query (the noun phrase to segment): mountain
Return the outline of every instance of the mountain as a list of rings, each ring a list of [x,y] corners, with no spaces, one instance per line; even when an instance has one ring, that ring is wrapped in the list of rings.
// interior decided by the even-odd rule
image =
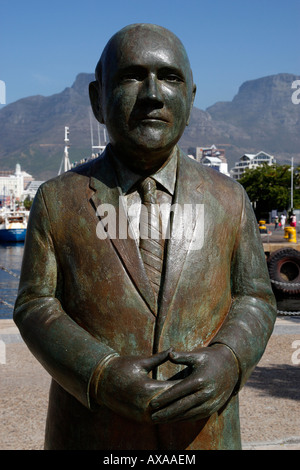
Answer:
[[[300,106],[293,103],[291,98],[293,91],[291,87],[294,80],[299,80],[299,76],[288,74],[280,74],[249,81],[242,84],[237,94],[231,102],[220,102],[208,108],[207,111],[211,116],[215,123],[224,122],[237,127],[250,137],[253,149],[264,150],[272,154],[276,154],[282,159],[290,159],[290,156],[300,157]],[[238,139],[234,139],[236,143],[244,145],[245,141],[241,134]]]
[[[226,149],[226,155],[230,168],[243,153],[255,153],[262,150],[274,155],[278,162],[290,162],[292,155],[300,164],[300,105],[292,104],[292,83],[300,77],[290,74],[279,74],[244,82],[231,102],[218,102],[204,111],[194,107],[189,125],[186,129],[180,141],[181,147],[187,151],[189,147],[216,145]],[[77,161],[91,154],[91,122],[93,131],[94,143],[98,143],[97,124],[91,112],[88,94],[88,85],[94,78],[93,74],[80,73],[76,78],[72,86],[67,88],[60,93],[48,97],[34,96],[22,99],[6,106],[0,110],[0,169],[13,169],[16,163],[20,163],[22,169],[30,173],[37,179],[47,179],[57,174],[63,154],[64,144],[64,126],[70,126],[70,161]]]
[[[48,97],[34,96],[22,99],[6,106],[0,110],[0,168],[5,169],[13,169],[16,163],[20,163],[22,168],[37,178],[46,179],[56,175],[58,171],[64,150],[64,126],[70,126],[70,160],[75,161],[91,155],[91,141],[90,118],[92,119],[95,134],[97,130],[96,121],[92,115],[88,94],[88,83],[94,79],[94,74],[79,74],[72,86],[67,88],[60,93]]]
[[[292,104],[292,94],[295,90],[291,88],[293,82],[300,79],[300,77],[292,74],[278,74],[245,82],[240,87],[237,94],[231,102],[219,102],[206,109],[205,114],[194,108],[190,125],[185,131],[181,145],[185,148],[190,141],[190,145],[209,146],[213,143],[220,147],[225,148],[230,169],[243,153],[256,153],[261,150],[274,155],[278,163],[290,163],[293,156],[296,163],[300,164],[300,105]]]

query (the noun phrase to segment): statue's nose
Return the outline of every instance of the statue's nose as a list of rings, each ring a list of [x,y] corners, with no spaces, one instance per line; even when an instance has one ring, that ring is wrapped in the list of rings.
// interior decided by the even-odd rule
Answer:
[[[145,77],[140,95],[141,100],[142,99],[155,100],[161,102],[162,100],[162,94],[160,84],[158,79],[155,74],[150,74],[146,79]]]

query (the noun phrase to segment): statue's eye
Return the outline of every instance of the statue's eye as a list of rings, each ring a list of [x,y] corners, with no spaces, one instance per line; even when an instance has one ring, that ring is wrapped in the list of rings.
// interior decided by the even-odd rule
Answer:
[[[169,81],[177,82],[181,82],[183,80],[178,76],[173,74],[169,74],[165,79]]]
[[[139,67],[134,67],[123,71],[120,75],[121,80],[124,81],[143,81],[146,75],[145,71]]]
[[[159,79],[162,80],[175,83],[179,83],[184,81],[184,79],[182,75],[178,72],[173,70],[171,70],[168,68],[167,68],[159,71],[158,76]]]
[[[122,77],[124,81],[125,80],[135,80],[140,81],[141,79],[141,75],[139,75],[134,73],[130,73],[128,74],[127,74]]]

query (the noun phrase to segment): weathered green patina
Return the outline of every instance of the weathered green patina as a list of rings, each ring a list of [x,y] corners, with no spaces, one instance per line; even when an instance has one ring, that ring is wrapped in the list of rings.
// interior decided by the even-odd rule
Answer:
[[[186,52],[178,38],[161,26],[138,24],[125,27],[109,41],[96,68],[96,80],[90,84],[91,102],[96,118],[107,126],[111,142],[101,157],[43,184],[34,201],[29,222],[19,292],[15,308],[14,318],[28,347],[53,377],[50,394],[45,443],[45,449],[164,450],[199,449],[240,449],[238,393],[262,355],[272,331],[276,316],[275,304],[256,221],[247,196],[238,183],[188,158],[176,145],[188,122],[196,90]],[[135,238],[119,236],[120,223],[128,218],[120,201],[120,186],[114,164],[114,158],[139,177],[156,176],[173,158],[177,158],[170,237],[166,242],[162,280],[158,301],[154,297]],[[116,237],[106,236],[104,220],[98,209],[102,203],[116,209]],[[191,217],[186,231],[182,230],[182,207],[203,207],[204,217]],[[194,245],[202,236],[202,243]]]

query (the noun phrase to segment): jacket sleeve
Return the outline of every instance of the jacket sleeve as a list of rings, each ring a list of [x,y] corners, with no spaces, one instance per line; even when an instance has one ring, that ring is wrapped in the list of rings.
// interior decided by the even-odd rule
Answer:
[[[210,344],[220,343],[224,344],[232,350],[238,360],[240,372],[239,383],[237,389],[241,388],[245,383],[262,356],[272,332],[277,315],[276,302],[272,290],[257,222],[249,200],[246,193],[242,190],[244,200],[240,226],[232,258],[231,273],[232,304],[227,317],[221,328]]]
[[[57,280],[60,274],[60,270],[51,233],[51,226],[43,196],[43,192],[40,188],[32,206],[27,230],[19,289],[14,312],[14,320],[27,346],[52,377],[66,390],[86,406],[90,407],[90,384],[92,376],[98,365],[111,355],[116,354],[113,350],[96,339],[74,321],[64,311],[61,304],[56,295],[57,289]]]

